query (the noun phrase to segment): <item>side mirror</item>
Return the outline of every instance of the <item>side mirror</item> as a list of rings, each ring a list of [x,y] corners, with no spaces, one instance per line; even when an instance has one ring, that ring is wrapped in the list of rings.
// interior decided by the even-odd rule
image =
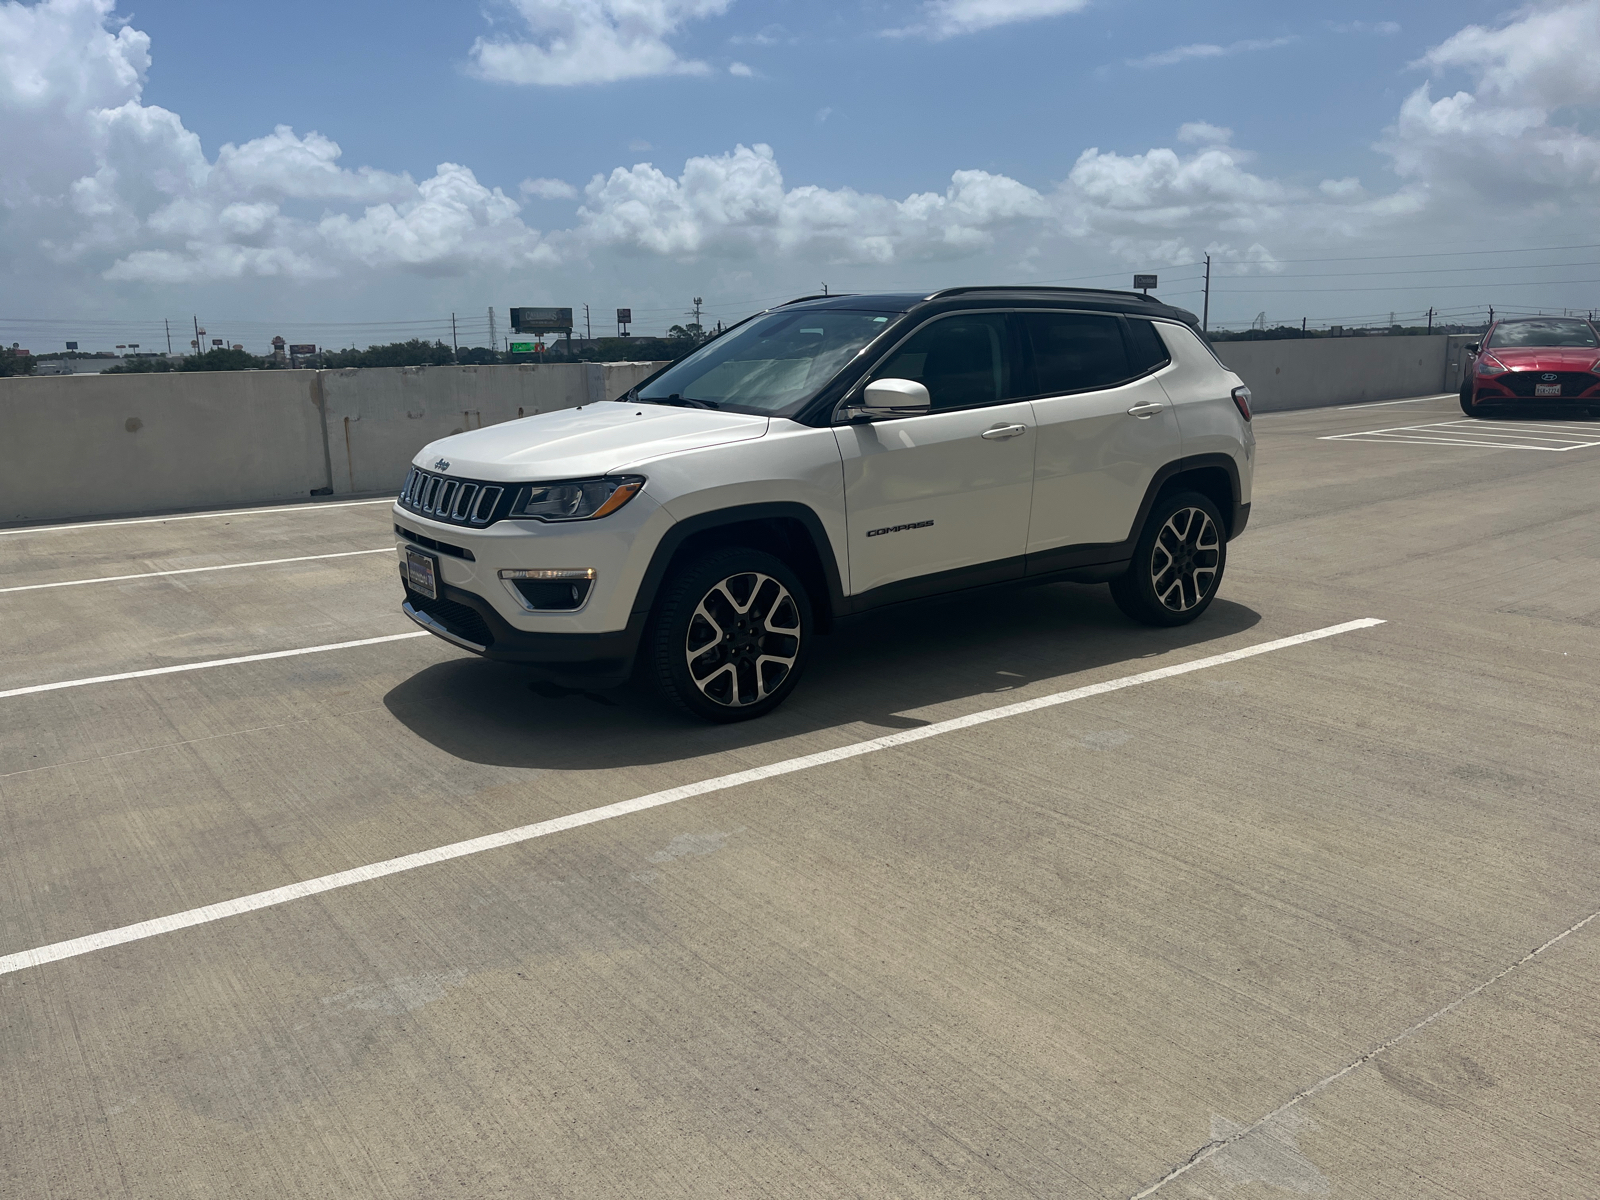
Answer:
[[[906,379],[884,378],[869,383],[860,397],[850,406],[852,410],[875,415],[906,416],[929,412],[931,408],[931,398],[927,389],[922,383]]]
[[[1467,352],[1473,355],[1478,355],[1481,350],[1481,343],[1473,343],[1467,345],[1466,348]]]

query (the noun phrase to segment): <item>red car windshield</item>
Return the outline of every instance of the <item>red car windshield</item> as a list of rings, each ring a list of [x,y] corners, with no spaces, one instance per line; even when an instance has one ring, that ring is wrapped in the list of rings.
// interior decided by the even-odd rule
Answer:
[[[1498,349],[1523,347],[1570,348],[1600,348],[1600,339],[1589,322],[1579,319],[1553,319],[1547,318],[1503,322],[1496,326],[1487,344],[1487,348]]]

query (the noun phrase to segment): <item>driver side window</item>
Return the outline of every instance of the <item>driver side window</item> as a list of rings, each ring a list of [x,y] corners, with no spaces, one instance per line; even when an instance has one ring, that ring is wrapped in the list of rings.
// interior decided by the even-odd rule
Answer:
[[[922,383],[928,389],[934,410],[961,408],[995,404],[1013,398],[1006,318],[1000,313],[949,316],[935,320],[917,332],[890,355],[871,377],[906,379]]]

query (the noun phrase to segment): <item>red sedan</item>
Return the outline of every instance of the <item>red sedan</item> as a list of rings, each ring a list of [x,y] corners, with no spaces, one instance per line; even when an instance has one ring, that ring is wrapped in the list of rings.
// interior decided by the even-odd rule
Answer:
[[[1557,410],[1600,416],[1600,335],[1587,319],[1558,317],[1533,317],[1501,320],[1493,325],[1482,343],[1467,347],[1475,357],[1461,391],[1461,406],[1468,415],[1483,417],[1509,415],[1514,411]]]

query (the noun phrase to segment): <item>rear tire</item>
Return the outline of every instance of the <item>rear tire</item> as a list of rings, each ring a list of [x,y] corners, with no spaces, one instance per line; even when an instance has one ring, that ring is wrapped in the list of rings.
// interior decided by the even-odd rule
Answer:
[[[1220,511],[1208,497],[1196,492],[1182,492],[1159,498],[1149,515],[1139,537],[1127,573],[1110,583],[1111,593],[1120,610],[1137,622],[1158,627],[1180,626],[1196,619],[1212,602],[1222,579],[1226,562],[1226,535]]]
[[[648,662],[658,691],[670,704],[703,720],[722,723],[746,720],[765,715],[784,701],[797,685],[808,656],[812,634],[812,616],[805,588],[787,564],[768,553],[737,547],[710,553],[679,568],[668,579],[650,627]]]

